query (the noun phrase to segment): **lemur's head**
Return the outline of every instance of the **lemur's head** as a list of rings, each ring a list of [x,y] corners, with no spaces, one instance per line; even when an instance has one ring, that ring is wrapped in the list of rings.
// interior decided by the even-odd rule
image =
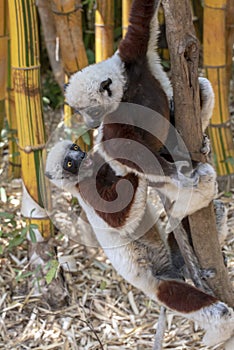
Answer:
[[[114,111],[118,106],[123,96],[125,83],[124,64],[117,53],[110,58],[97,64],[91,65],[76,73],[72,76],[66,88],[65,93],[66,102],[73,108],[82,115],[87,126],[93,128],[98,127],[106,114]]]
[[[58,187],[62,189],[66,190],[72,193],[75,187],[75,185],[85,177],[92,175],[92,160],[88,157],[86,153],[81,150],[79,146],[75,144],[68,140],[64,140],[57,143],[50,151],[47,158],[46,163],[45,175]]]

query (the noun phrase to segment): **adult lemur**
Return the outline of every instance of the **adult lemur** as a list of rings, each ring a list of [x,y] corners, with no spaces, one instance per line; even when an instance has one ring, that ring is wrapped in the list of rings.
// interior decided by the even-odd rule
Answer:
[[[184,282],[181,275],[157,230],[154,208],[147,198],[148,181],[155,183],[159,191],[170,200],[171,213],[174,217],[181,218],[207,205],[213,199],[215,190],[215,172],[209,164],[199,164],[185,176],[181,170],[181,163],[170,163],[160,155],[161,146],[165,143],[168,135],[169,101],[172,97],[171,86],[159,63],[158,57],[152,44],[156,39],[156,29],[152,18],[155,11],[155,0],[134,0],[132,8],[128,32],[125,38],[120,44],[118,52],[108,60],[86,68],[72,77],[66,91],[67,102],[82,114],[86,123],[96,127],[100,124],[98,142],[92,153],[87,157],[78,146],[68,141],[63,141],[54,146],[47,157],[46,174],[54,184],[69,191],[78,198],[80,204],[84,210],[101,246],[117,271],[129,282],[144,292],[154,300],[182,315],[197,322],[207,330],[204,340],[207,344],[216,344],[226,340],[233,334],[234,326],[233,311],[226,304],[190,285]],[[200,80],[202,93],[206,83],[208,88],[202,95],[202,113],[207,122],[213,103],[212,89],[206,80]],[[157,124],[154,118],[158,113],[162,116]],[[211,93],[211,97],[206,96],[207,91]],[[150,26],[154,27],[150,36]],[[135,104],[130,106],[126,102]]]
[[[158,156],[161,146],[165,144],[168,135],[170,115],[170,110],[169,106],[172,99],[172,90],[170,82],[162,68],[155,47],[157,42],[158,24],[155,6],[159,1],[147,0],[133,2],[130,18],[130,25],[125,39],[121,41],[118,51],[110,58],[97,64],[89,66],[73,75],[70,80],[65,92],[67,103],[79,112],[83,117],[86,124],[91,127],[99,126],[98,151],[105,160],[109,161],[116,174],[123,175],[130,171],[146,178],[157,187],[160,193],[169,200],[172,216],[180,218],[208,205],[215,192],[215,173],[212,167],[208,164],[199,163],[193,172],[190,166],[190,178],[183,176],[179,169],[185,162],[175,162],[176,166],[171,166]],[[201,93],[203,130],[207,127],[212,112],[214,101],[213,92],[208,79],[200,78],[200,89]],[[140,109],[135,106],[126,107],[126,103],[148,107]],[[158,162],[163,169],[163,173],[159,171]],[[145,148],[144,153],[140,147],[141,143]],[[175,173],[175,178],[172,182],[172,173]],[[193,196],[191,200],[191,186],[193,190]],[[138,152],[136,148],[136,141],[138,145]],[[134,110],[129,112],[130,107]],[[176,202],[175,197],[179,197]]]

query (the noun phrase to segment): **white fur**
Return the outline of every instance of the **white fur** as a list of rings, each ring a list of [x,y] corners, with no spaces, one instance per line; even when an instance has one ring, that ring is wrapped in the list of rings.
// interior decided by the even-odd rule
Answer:
[[[171,83],[160,62],[160,58],[157,51],[157,47],[159,31],[158,15],[158,11],[155,11],[155,13],[151,21],[150,35],[150,39],[148,45],[147,56],[150,69],[150,70],[152,74],[160,83],[164,91],[167,95],[169,102],[173,97],[173,90],[171,84]]]
[[[88,66],[74,74],[70,79],[68,87],[66,89],[65,95],[67,103],[72,107],[81,111],[87,107],[100,105],[107,106],[115,104],[119,104],[122,98],[126,81],[124,73],[124,65],[119,56],[117,51],[113,56],[106,60],[99,63]],[[109,77],[112,81],[111,86],[112,96],[108,96],[107,92],[99,92],[101,82],[106,81]]]
[[[205,131],[208,126],[213,112],[215,100],[215,98],[212,86],[209,80],[203,77],[199,77],[199,84],[201,95],[201,99],[202,105],[201,112],[202,128],[203,132]]]

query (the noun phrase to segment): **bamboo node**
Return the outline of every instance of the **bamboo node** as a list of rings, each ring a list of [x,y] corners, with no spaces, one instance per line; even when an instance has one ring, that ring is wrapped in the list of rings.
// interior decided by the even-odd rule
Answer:
[[[213,69],[222,69],[227,67],[227,64],[223,64],[221,65],[203,65],[204,68]]]
[[[45,147],[45,143],[43,144],[39,144],[35,146],[28,145],[24,147],[20,146],[19,142],[18,141],[17,139],[16,142],[16,143],[19,149],[24,152],[24,153],[29,154],[33,152],[40,151],[38,150],[43,150]]]
[[[21,164],[18,164],[11,161],[8,161],[9,165],[13,166],[11,167],[16,167],[21,168]]]
[[[229,118],[227,121],[217,124],[209,124],[209,127],[218,128],[229,128],[231,125],[231,121]]]
[[[212,6],[210,5],[204,4],[204,8],[206,8],[214,10],[221,10],[226,11],[227,9],[226,5],[220,6],[221,7],[216,6]]]
[[[39,65],[35,65],[31,66],[27,67],[29,66],[22,67],[18,67],[12,66],[12,69],[17,70],[24,70],[22,71],[27,70],[31,70],[40,69],[40,63]]]
[[[83,6],[81,5],[76,5],[73,10],[66,12],[64,12],[58,11],[54,9],[52,9],[52,11],[55,15],[62,16],[68,16],[75,13],[75,12],[79,11],[83,9]]]

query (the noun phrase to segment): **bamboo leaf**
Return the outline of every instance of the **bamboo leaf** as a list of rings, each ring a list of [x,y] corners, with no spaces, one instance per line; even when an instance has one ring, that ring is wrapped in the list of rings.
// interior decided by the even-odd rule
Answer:
[[[59,262],[56,260],[51,260],[49,266],[49,270],[46,275],[45,279],[46,279],[47,284],[50,284],[52,281],[56,276],[59,265]]]
[[[31,226],[33,225],[30,225],[29,228],[29,235],[32,243],[36,243],[37,242],[36,235],[32,227]]]

